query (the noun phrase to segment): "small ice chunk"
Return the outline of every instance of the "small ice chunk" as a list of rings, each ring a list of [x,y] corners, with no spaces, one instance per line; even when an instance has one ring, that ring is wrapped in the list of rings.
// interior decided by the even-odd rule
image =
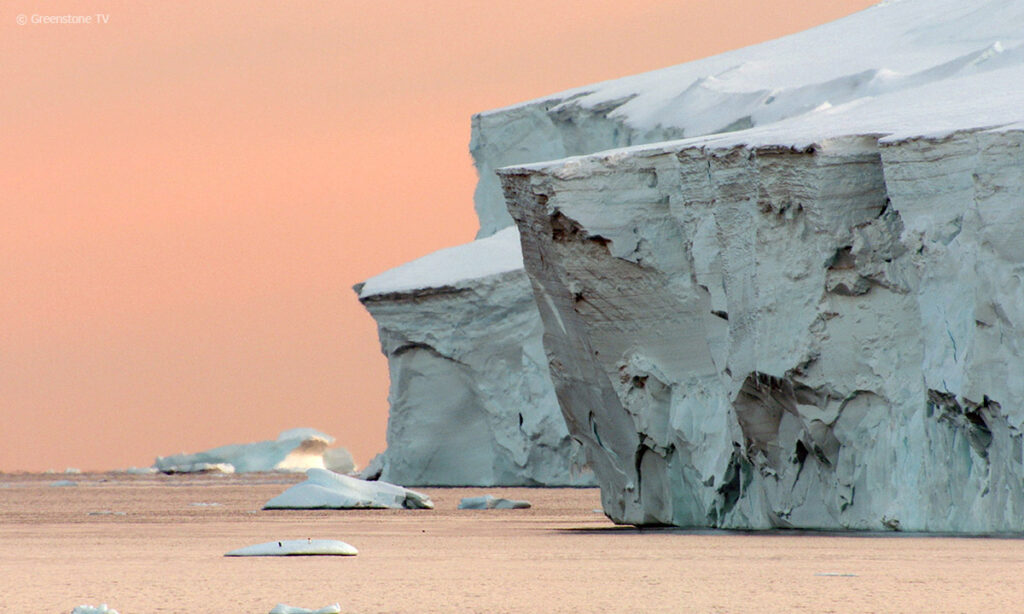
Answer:
[[[245,547],[228,552],[224,555],[230,557],[255,556],[312,556],[316,555],[335,556],[353,556],[358,554],[358,550],[349,544],[338,540],[318,540],[306,539],[304,540],[286,540],[263,543]]]
[[[78,483],[76,481],[68,480],[60,480],[49,483],[49,486],[54,487],[71,487],[78,486]]]
[[[814,574],[815,576],[826,577],[859,577],[855,574],[850,573],[830,572],[820,572]]]
[[[65,474],[81,474],[82,472],[80,469],[72,467],[67,467],[64,471]]]
[[[131,467],[121,470],[122,473],[139,475],[152,474],[157,473],[158,470],[154,467]]]
[[[303,608],[284,604],[277,604],[268,614],[340,614],[341,611],[340,604],[335,603],[316,610]]]
[[[116,610],[108,608],[107,604],[103,603],[98,606],[88,605],[81,605],[77,606],[72,610],[71,614],[119,614]]]
[[[433,504],[428,496],[390,483],[379,481],[370,482],[349,476],[337,474],[323,469],[308,469],[307,480],[288,489],[265,504],[263,509],[355,509],[364,508],[387,509],[433,509]]]
[[[192,502],[189,506],[202,507],[214,507],[222,505],[217,502]]]
[[[526,509],[531,507],[530,502],[523,500],[513,500],[502,498],[497,498],[489,494],[484,496],[463,498],[458,505],[458,509],[474,510],[495,509]]]

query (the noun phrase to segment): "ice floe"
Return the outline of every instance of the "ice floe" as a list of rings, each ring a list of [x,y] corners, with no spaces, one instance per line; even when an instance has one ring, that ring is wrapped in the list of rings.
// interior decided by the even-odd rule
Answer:
[[[507,509],[526,509],[531,507],[530,502],[523,500],[514,500],[503,498],[497,498],[489,494],[483,496],[463,498],[458,505],[458,509],[463,510]]]
[[[307,473],[307,480],[291,487],[265,504],[263,509],[344,509],[367,508],[412,509],[433,509],[433,504],[428,496],[390,483],[378,481],[371,482],[321,469],[309,469]]]
[[[263,543],[249,546],[230,551],[223,556],[229,557],[262,556],[353,556],[358,554],[358,550],[350,544],[338,540],[306,539],[304,540],[283,540]]]

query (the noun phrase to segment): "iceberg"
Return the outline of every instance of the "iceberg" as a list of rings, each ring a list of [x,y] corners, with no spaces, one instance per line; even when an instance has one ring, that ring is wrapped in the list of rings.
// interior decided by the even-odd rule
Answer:
[[[315,468],[307,470],[307,480],[291,487],[265,504],[263,509],[433,509],[433,504],[429,497],[421,493],[382,481],[368,481]]]
[[[157,458],[154,465],[157,470],[164,473],[218,472],[223,473],[281,471],[304,471],[310,468],[327,468],[346,473],[354,470],[355,466],[350,453],[343,448],[328,449],[335,442],[335,438],[311,428],[297,428],[282,432],[276,440],[242,444],[232,444],[193,454],[181,454]]]
[[[521,232],[524,263],[542,320],[550,372],[569,432],[582,443],[601,488],[604,512],[617,523],[751,529],[802,528],[992,533],[1024,531],[1024,357],[1021,235],[1024,225],[1024,14],[1010,1],[905,0],[880,5],[826,26],[719,57],[580,90],[547,110],[572,118],[605,101],[621,101],[606,117],[638,131],[677,127],[686,138],[508,167],[499,172],[508,210]],[[525,105],[538,113],[552,100]]]
[[[229,557],[274,556],[353,556],[358,554],[358,550],[346,542],[335,540],[319,540],[308,539],[304,540],[286,540],[263,543],[249,546],[230,551],[223,556]]]
[[[519,485],[592,485],[592,473],[575,467],[584,463],[579,446],[570,437],[559,411],[542,344],[542,327],[523,266],[517,228],[511,227],[469,244],[443,250],[384,273],[356,287],[361,302],[377,321],[383,353],[388,357],[391,387],[386,453],[372,464],[381,480],[418,485],[470,486]]]

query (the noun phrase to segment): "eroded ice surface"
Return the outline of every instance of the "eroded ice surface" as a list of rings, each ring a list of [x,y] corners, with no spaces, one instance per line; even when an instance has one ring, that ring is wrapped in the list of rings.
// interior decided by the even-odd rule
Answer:
[[[367,481],[321,469],[309,469],[307,473],[307,480],[291,487],[265,504],[263,509],[347,509],[370,508],[408,509],[433,509],[433,504],[428,496],[406,488],[382,481]]]
[[[353,556],[358,554],[358,550],[349,544],[340,540],[305,539],[303,540],[285,540],[263,543],[249,546],[230,551],[223,556],[229,557],[268,556]]]
[[[160,472],[169,473],[219,472],[224,473],[274,471],[303,471],[310,468],[329,468],[341,472],[353,471],[355,467],[350,453],[343,448],[329,448],[336,439],[312,428],[298,428],[282,432],[276,440],[242,444],[232,444],[193,454],[181,454],[157,458],[154,465]]]
[[[1022,221],[1024,210],[1024,13],[1017,2],[908,1],[888,3],[827,26],[746,50],[581,91],[557,112],[576,119],[588,104],[621,98],[608,117],[642,130],[675,125],[692,135],[734,116],[738,121],[699,137],[511,168],[502,173],[508,206],[522,233],[524,260],[543,320],[551,373],[571,434],[582,441],[601,485],[605,512],[617,522],[749,528],[792,527],[990,532],[1024,530],[1024,349]],[[533,103],[495,113],[523,113]]]

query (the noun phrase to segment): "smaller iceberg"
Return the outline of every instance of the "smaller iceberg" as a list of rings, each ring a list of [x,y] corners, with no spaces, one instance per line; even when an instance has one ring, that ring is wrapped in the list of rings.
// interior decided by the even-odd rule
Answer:
[[[223,556],[232,557],[259,556],[353,556],[358,554],[358,550],[346,542],[335,540],[286,540],[263,543],[245,547],[228,552]]]
[[[524,509],[531,508],[531,503],[524,500],[514,500],[502,498],[497,498],[489,494],[484,496],[463,498],[458,505],[457,509],[464,510],[508,509]]]
[[[298,428],[282,432],[276,440],[242,444],[232,444],[193,454],[180,454],[157,458],[154,465],[157,470],[164,473],[188,473],[209,472],[234,473],[276,471],[303,471],[311,468],[330,469],[345,473],[356,470],[351,454],[344,448],[328,448],[336,441],[333,437],[311,428]]]
[[[265,504],[263,509],[433,509],[434,505],[428,496],[409,489],[382,481],[367,481],[321,469],[314,468],[307,471],[307,480],[291,487]]]

